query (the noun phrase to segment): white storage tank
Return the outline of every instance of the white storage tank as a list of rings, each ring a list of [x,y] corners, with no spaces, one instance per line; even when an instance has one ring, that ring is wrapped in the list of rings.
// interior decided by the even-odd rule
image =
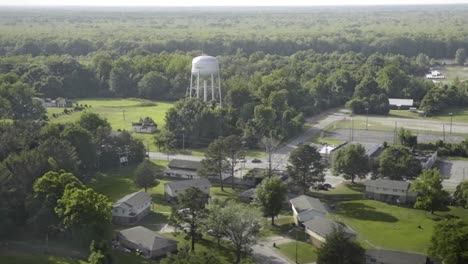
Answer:
[[[220,76],[218,60],[212,56],[203,55],[195,58],[192,61],[190,88],[188,96],[191,97],[203,98],[204,103],[209,100],[209,96],[213,100],[217,101],[222,106],[222,101],[220,80]]]

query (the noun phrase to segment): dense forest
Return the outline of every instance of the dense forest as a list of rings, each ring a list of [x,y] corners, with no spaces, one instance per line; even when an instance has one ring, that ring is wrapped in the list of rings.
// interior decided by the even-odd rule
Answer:
[[[92,9],[75,8],[48,10],[46,15],[42,8],[29,9],[3,8],[0,12],[0,54],[30,54],[34,55],[69,54],[73,56],[82,56],[99,50],[112,51],[122,55],[136,49],[153,53],[202,50],[212,55],[221,55],[234,54],[240,49],[248,55],[260,51],[267,54],[290,55],[300,50],[312,49],[320,53],[338,52],[342,53],[350,51],[367,55],[377,52],[401,54],[410,57],[423,53],[434,58],[442,58],[453,57],[458,48],[468,49],[467,6],[441,6],[350,7],[268,8],[257,9],[247,8],[195,8],[185,9],[181,8],[149,9],[136,8]]]

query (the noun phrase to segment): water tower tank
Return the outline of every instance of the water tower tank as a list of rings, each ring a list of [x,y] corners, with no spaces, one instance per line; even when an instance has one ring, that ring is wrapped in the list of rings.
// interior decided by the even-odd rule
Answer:
[[[211,74],[217,75],[219,71],[219,67],[217,59],[215,57],[203,55],[195,58],[192,61],[192,74],[199,74],[202,76],[211,76]]]
[[[211,100],[217,100],[222,107],[221,84],[220,77],[219,66],[218,62],[216,58],[212,56],[203,55],[193,59],[192,62],[191,77],[189,90],[188,97],[196,96],[198,98],[203,98],[204,103],[208,101],[209,97],[211,97]]]

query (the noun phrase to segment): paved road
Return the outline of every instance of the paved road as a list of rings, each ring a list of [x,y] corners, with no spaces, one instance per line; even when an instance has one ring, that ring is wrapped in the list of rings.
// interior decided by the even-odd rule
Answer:
[[[455,190],[457,185],[461,182],[468,179],[468,161],[464,160],[442,160],[438,165],[441,172],[445,179],[443,180],[442,184],[446,190],[453,191]]]
[[[253,246],[252,247],[253,253],[253,257],[258,264],[289,264],[293,263],[286,258],[284,257],[280,254],[274,249],[268,245],[269,241],[264,241],[266,242],[259,243]]]

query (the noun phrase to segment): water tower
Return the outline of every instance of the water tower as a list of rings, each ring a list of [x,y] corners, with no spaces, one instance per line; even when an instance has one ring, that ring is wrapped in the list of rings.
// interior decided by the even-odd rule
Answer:
[[[219,64],[216,58],[211,56],[202,55],[202,56],[197,57],[192,60],[191,79],[190,85],[189,96],[192,97],[203,98],[203,102],[207,102],[209,98],[218,102],[222,105],[221,89],[220,82]]]

